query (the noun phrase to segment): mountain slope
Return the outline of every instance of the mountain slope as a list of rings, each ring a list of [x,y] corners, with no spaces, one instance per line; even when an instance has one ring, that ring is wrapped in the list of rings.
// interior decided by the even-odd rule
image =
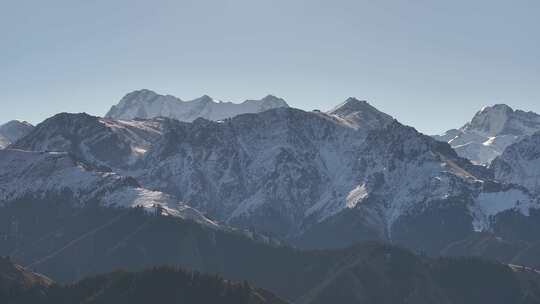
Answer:
[[[69,152],[79,159],[98,167],[125,168],[136,163],[160,137],[167,123],[167,119],[119,121],[91,116],[84,113],[76,114],[60,113],[39,124],[33,131],[10,146],[12,148],[33,151]]]
[[[61,281],[72,280],[98,272],[106,272],[119,268],[138,270],[156,265],[176,265],[205,272],[219,273],[229,280],[246,280],[295,303],[327,303],[332,299],[341,303],[402,303],[406,300],[415,303],[477,303],[483,299],[493,303],[538,303],[538,274],[511,268],[501,264],[475,259],[435,259],[415,255],[405,250],[372,242],[365,242],[346,249],[321,251],[303,251],[256,241],[237,233],[213,229],[172,217],[151,216],[134,209],[118,222],[84,239],[54,256],[44,259],[67,242],[118,215],[122,210],[98,208],[87,208],[73,212],[63,207],[36,205],[3,207],[0,217],[20,218],[19,249],[13,258],[37,270]],[[40,222],[20,215],[30,209],[41,210]],[[158,276],[152,280],[159,288],[173,284],[175,280],[166,280],[162,285]],[[9,251],[16,245],[13,241],[11,247],[2,239],[0,243],[1,252]],[[91,279],[82,281],[79,286],[103,286]],[[143,292],[147,284],[140,284],[129,279],[130,284],[119,286],[135,286]],[[129,295],[134,289],[128,288],[122,290]]]
[[[470,258],[432,260],[416,256],[407,251],[387,246],[375,246],[371,248],[365,246],[360,253],[342,261],[339,268],[335,269],[330,277],[315,287],[295,303],[329,303],[334,301],[342,303],[478,303],[486,301],[490,303],[536,303],[540,300],[538,292],[523,291],[523,289],[536,289],[538,285],[538,273],[531,271],[523,271],[519,268],[514,270],[507,266]],[[351,290],[357,291],[352,294]]]
[[[488,169],[473,165],[458,156],[447,144],[438,142],[407,127],[395,123],[384,129],[370,133],[363,147],[359,152],[358,165],[361,183],[358,189],[360,200],[351,208],[342,211],[312,227],[298,238],[297,244],[303,247],[341,247],[359,240],[368,239],[384,239],[436,255],[447,244],[464,238],[475,231],[491,231],[497,222],[497,215],[509,211],[528,217],[529,211],[540,208],[538,200],[522,188],[507,185],[492,181]]]
[[[446,134],[433,136],[435,139],[449,143],[456,151],[461,156],[469,159],[475,163],[487,165],[496,157],[502,153],[507,146],[518,141],[524,137],[540,130],[540,115],[533,112],[526,112],[519,110],[514,110],[508,106],[503,104],[486,107],[476,113],[472,120],[459,129],[453,129],[446,132]]]
[[[351,97],[346,100],[346,101],[327,112],[328,114],[342,119],[358,129],[362,129],[369,130],[381,128],[387,125],[393,121],[393,118],[389,115],[378,110],[366,101]]]
[[[247,100],[239,104],[217,101],[206,95],[190,101],[183,101],[171,95],[161,95],[149,90],[138,90],[130,93],[123,97],[117,105],[113,106],[105,116],[107,118],[128,120],[136,118],[146,118],[164,117],[173,118],[182,121],[192,121],[200,117],[211,120],[221,120],[245,113],[255,113],[278,107],[288,107],[287,103],[282,99],[269,95],[260,100]]]
[[[500,156],[495,159],[491,165],[491,169],[494,171],[495,177],[499,180],[510,183],[518,184],[524,186],[532,192],[540,194],[540,131],[509,146]]]
[[[149,303],[157,300],[161,303],[214,303],[247,304],[283,304],[287,303],[265,290],[252,287],[245,283],[238,283],[227,281],[216,276],[194,273],[170,267],[161,267],[134,273],[120,271],[85,279],[73,285],[52,288],[47,299],[39,303],[120,303]],[[88,291],[90,285],[91,292]]]
[[[166,194],[142,188],[133,178],[123,177],[111,172],[100,172],[76,160],[68,154],[63,152],[31,152],[19,150],[6,149],[0,151],[0,204],[5,205],[23,200],[40,201],[67,201],[76,206],[82,206],[95,204],[128,207],[135,207],[139,206],[153,211],[158,205],[161,212],[176,216],[192,218],[206,223],[213,224],[198,212]]]
[[[12,143],[23,137],[29,133],[33,128],[33,127],[30,123],[23,121],[12,120],[0,126],[0,150],[8,146]]]

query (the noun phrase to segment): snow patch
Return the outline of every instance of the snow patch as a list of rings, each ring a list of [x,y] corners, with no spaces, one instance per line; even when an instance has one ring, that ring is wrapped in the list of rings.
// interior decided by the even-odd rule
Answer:
[[[532,208],[539,208],[538,203],[535,203],[531,197],[522,191],[517,189],[512,189],[504,192],[483,192],[479,194],[473,206],[471,206],[470,210],[473,217],[473,227],[475,231],[484,231],[489,230],[493,217],[502,212],[509,210],[517,211],[526,216],[529,216],[529,210]]]
[[[362,184],[353,189],[348,195],[346,199],[346,206],[349,208],[354,208],[360,202],[369,195],[368,194],[365,184]]]

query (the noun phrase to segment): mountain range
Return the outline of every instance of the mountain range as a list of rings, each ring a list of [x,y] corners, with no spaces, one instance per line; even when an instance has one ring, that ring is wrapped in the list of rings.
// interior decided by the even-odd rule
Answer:
[[[498,215],[506,212],[530,222],[529,212],[540,207],[539,199],[521,186],[494,179],[494,173],[488,168],[476,165],[458,155],[451,147],[400,123],[361,100],[350,98],[329,112],[308,112],[292,108],[280,107],[257,113],[242,114],[221,122],[198,118],[190,123],[164,117],[126,121],[95,117],[84,114],[59,114],[36,126],[32,132],[8,148],[21,150],[67,152],[81,162],[105,172],[111,171],[118,175],[135,180],[142,188],[158,192],[180,201],[222,224],[251,230],[281,238],[301,247],[343,247],[360,240],[384,240],[435,253],[449,244],[477,232],[491,232],[498,223]]]
[[[0,250],[4,254],[15,253],[17,258],[47,274],[73,281],[98,270],[105,272],[124,265],[128,268],[169,263],[203,271],[217,272],[236,280],[247,279],[295,303],[324,303],[327,292],[335,298],[337,290],[347,289],[347,299],[391,303],[392,298],[366,298],[348,293],[354,287],[365,295],[370,287],[354,271],[368,271],[385,282],[386,277],[375,268],[356,267],[363,264],[353,263],[355,270],[343,270],[335,265],[351,263],[337,258],[318,276],[298,270],[295,276],[300,281],[311,275],[314,281],[294,291],[274,280],[288,276],[282,272],[272,274],[271,269],[258,269],[269,277],[260,277],[248,271],[226,269],[223,261],[247,260],[246,252],[222,252],[222,247],[260,248],[251,253],[257,260],[272,252],[288,260],[280,244],[305,249],[334,250],[331,254],[356,256],[378,247],[352,245],[374,240],[408,248],[418,253],[418,274],[428,279],[419,285],[435,284],[420,299],[443,299],[438,303],[465,303],[445,293],[429,256],[481,256],[508,264],[540,266],[540,173],[540,115],[496,105],[482,109],[463,127],[438,136],[427,136],[383,113],[365,101],[350,97],[328,112],[301,110],[289,107],[285,101],[270,95],[260,100],[248,100],[241,104],[218,102],[207,96],[186,103],[175,97],[141,89],[128,94],[102,118],[85,114],[59,113],[36,125],[10,123],[9,139],[0,153],[0,207],[3,211],[4,237]],[[105,254],[106,243],[115,251]],[[55,225],[56,218],[63,218],[64,222]],[[20,233],[22,222],[27,232]],[[187,226],[176,221],[193,222]],[[314,268],[318,261],[305,266]],[[356,283],[346,283],[351,276]]]
[[[182,121],[192,121],[200,117],[212,120],[221,120],[245,113],[255,113],[278,107],[289,107],[283,99],[270,95],[258,100],[247,100],[239,104],[228,102],[219,101],[214,99],[207,95],[188,101],[183,101],[176,97],[169,95],[162,95],[158,94],[153,91],[144,89],[132,92],[123,97],[117,105],[113,106],[105,116],[107,118],[129,120],[136,118],[141,118],[146,119],[160,117],[167,117],[176,119]]]

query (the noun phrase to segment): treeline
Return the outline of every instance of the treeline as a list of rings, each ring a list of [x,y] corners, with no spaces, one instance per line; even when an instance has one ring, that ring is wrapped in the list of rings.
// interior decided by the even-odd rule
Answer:
[[[221,303],[225,304],[260,303],[284,303],[267,292],[260,291],[250,286],[247,282],[239,283],[227,281],[216,275],[202,274],[198,272],[193,272],[171,267],[158,267],[139,272],[129,272],[121,270],[84,279],[76,283],[65,285],[56,284],[49,287],[36,288],[23,292],[2,294],[4,298],[0,299],[0,303],[27,304],[70,304],[79,303],[98,304],[113,303],[117,304],[158,303]]]
[[[94,207],[74,208],[67,203],[26,202],[0,207],[0,224],[4,224],[7,238],[0,239],[0,255],[10,255],[14,261],[33,271],[45,274],[58,282],[71,283],[83,278],[121,268],[131,271],[141,271],[157,265],[178,265],[184,269],[198,270],[202,273],[217,273],[233,281],[247,280],[254,285],[271,291],[283,298],[299,304],[350,303],[414,303],[418,304],[441,303],[485,303],[501,304],[512,303],[540,303],[540,276],[534,272],[514,271],[505,265],[474,258],[447,258],[435,259],[392,246],[373,242],[363,242],[345,249],[306,251],[254,241],[239,233],[210,228],[188,221],[166,216],[151,216],[142,210]],[[73,285],[62,286],[57,295],[50,289],[41,303],[82,303],[120,303],[125,300],[135,303],[141,299],[165,303],[160,297],[176,301],[176,297],[189,297],[198,295],[201,290],[212,291],[207,297],[221,296],[219,303],[227,303],[229,297],[241,304],[242,286],[220,287],[220,279],[211,282],[213,275],[190,283],[191,278],[200,276],[192,273],[187,276],[170,274],[170,270],[162,271],[158,268],[159,277],[180,276],[176,279],[146,279],[145,271],[138,273],[115,272],[108,275],[87,278]],[[248,303],[254,303],[264,291],[250,288]],[[179,281],[193,290],[189,292],[177,286]],[[180,303],[206,303],[205,299],[193,302],[185,301]],[[110,302],[91,302],[104,299]]]

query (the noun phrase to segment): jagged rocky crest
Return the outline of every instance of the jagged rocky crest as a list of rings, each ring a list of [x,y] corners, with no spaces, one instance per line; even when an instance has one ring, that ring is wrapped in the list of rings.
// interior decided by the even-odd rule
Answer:
[[[434,136],[435,139],[447,142],[463,157],[465,157],[478,164],[488,165],[493,159],[502,154],[506,147],[540,130],[540,115],[533,112],[526,112],[519,110],[515,110],[504,104],[497,104],[495,105],[486,107],[476,113],[472,120],[459,129],[453,129],[448,131],[444,134]]]
[[[105,116],[107,118],[128,120],[136,118],[145,118],[166,117],[189,122],[201,117],[211,120],[221,120],[245,113],[255,113],[279,107],[288,107],[287,103],[282,99],[271,95],[265,97],[260,100],[247,100],[239,104],[228,102],[224,102],[216,100],[206,95],[196,99],[188,101],[183,101],[176,97],[169,95],[161,95],[149,90],[144,89],[132,92],[123,97],[117,105],[113,106]]]
[[[393,118],[389,115],[378,110],[366,101],[351,97],[343,103],[326,113],[340,118],[349,123],[356,128],[361,128],[370,129],[381,128],[387,125],[393,121]]]
[[[8,146],[12,143],[25,136],[33,129],[33,125],[25,121],[13,120],[0,126],[0,150]]]

